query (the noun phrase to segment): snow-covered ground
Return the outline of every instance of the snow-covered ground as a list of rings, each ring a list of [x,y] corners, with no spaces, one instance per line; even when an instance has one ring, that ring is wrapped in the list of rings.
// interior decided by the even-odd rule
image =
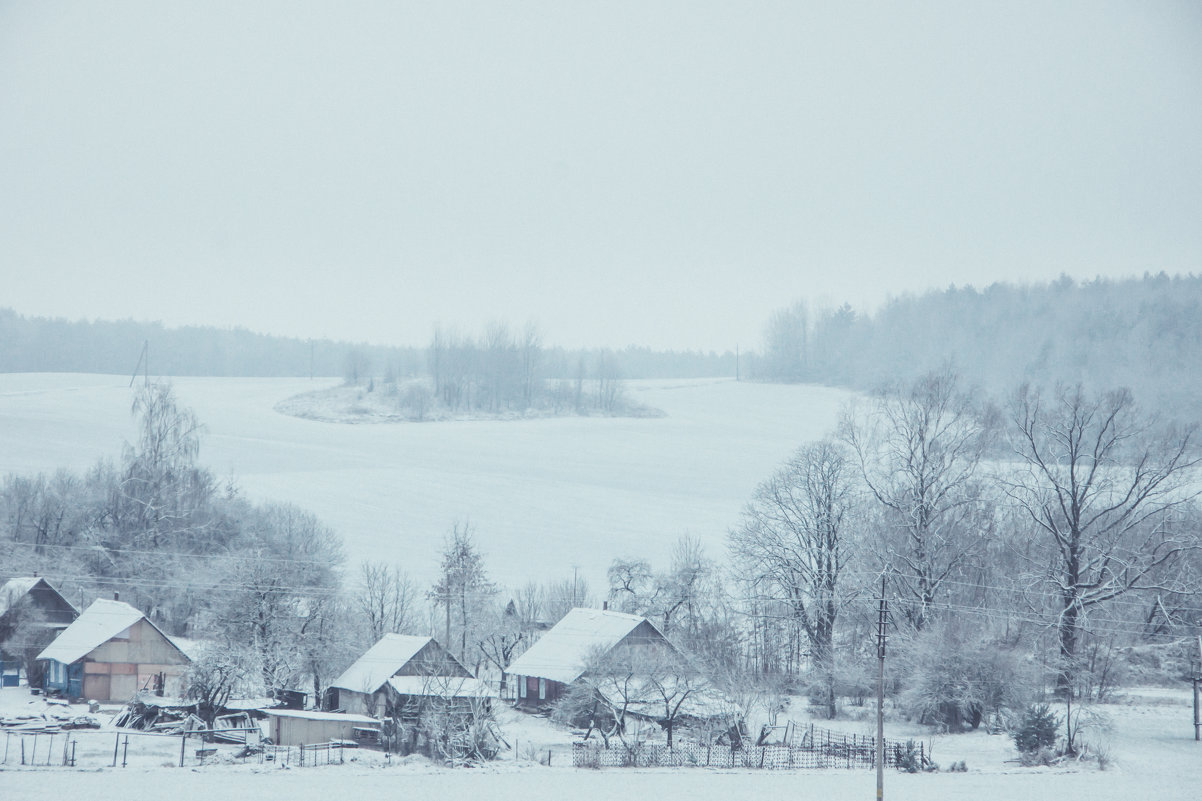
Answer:
[[[418,757],[387,761],[374,751],[347,752],[347,763],[320,767],[280,767],[252,759],[237,765],[230,745],[207,764],[197,766],[190,747],[187,768],[178,769],[179,737],[137,738],[130,746],[128,768],[110,768],[116,734],[110,729],[82,735],[89,749],[87,766],[77,768],[0,766],[0,797],[8,800],[77,797],[100,801],[158,797],[207,800],[216,797],[288,798],[292,801],[323,801],[347,797],[401,797],[434,801],[481,798],[509,801],[595,800],[636,797],[714,801],[749,798],[792,798],[815,799],[871,798],[876,775],[871,770],[785,771],[713,770],[698,768],[639,770],[613,768],[593,770],[569,768],[570,733],[543,720],[505,709],[499,715],[507,739],[520,753],[504,752],[500,761],[480,768],[446,769]],[[886,799],[940,801],[967,798],[1031,801],[1100,801],[1136,798],[1151,801],[1195,801],[1202,786],[1202,744],[1193,741],[1189,690],[1130,690],[1121,701],[1096,708],[1109,723],[1109,732],[1087,732],[1090,741],[1108,740],[1112,763],[1102,772],[1091,762],[1051,768],[1024,768],[1012,762],[1016,754],[1008,737],[980,732],[962,735],[925,735],[937,762],[945,767],[954,761],[966,760],[968,773],[886,774]],[[21,689],[0,690],[0,717],[39,706]],[[909,724],[889,722],[887,736],[919,736],[921,730]],[[552,749],[551,768],[529,758],[542,755]],[[839,720],[834,726],[853,732],[858,724]]]
[[[436,570],[440,545],[453,523],[470,519],[493,578],[513,587],[526,581],[569,578],[575,566],[597,590],[613,557],[638,555],[662,565],[682,533],[701,537],[714,557],[724,555],[725,537],[755,487],[795,448],[832,430],[847,392],[823,387],[769,385],[721,380],[628,382],[628,390],[637,402],[665,411],[666,417],[642,419],[600,417],[350,425],[298,419],[275,411],[275,404],[298,393],[336,384],[334,380],[182,378],[173,380],[181,402],[193,408],[208,430],[199,459],[221,476],[233,476],[251,498],[293,502],[315,513],[343,536],[351,563],[366,558],[399,561],[424,584]],[[128,377],[72,374],[0,374],[0,473],[87,469],[99,456],[118,457],[123,443],[134,435]]]

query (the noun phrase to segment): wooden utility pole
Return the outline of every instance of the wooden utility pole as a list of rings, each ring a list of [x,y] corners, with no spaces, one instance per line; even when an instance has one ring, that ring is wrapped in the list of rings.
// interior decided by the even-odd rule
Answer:
[[[149,383],[148,374],[148,340],[145,340],[138,362],[132,375],[129,386],[132,388],[140,368],[144,370],[144,383],[147,387]]]
[[[877,718],[876,747],[876,795],[877,801],[883,801],[884,754],[883,713],[884,689],[884,673],[886,636],[887,602],[885,596],[885,578],[882,576],[881,587],[882,587],[878,613],[878,641],[877,645],[878,657]]]
[[[1192,677],[1193,699],[1193,716],[1195,732],[1195,741],[1202,741],[1202,714],[1200,714],[1200,690],[1199,685],[1202,680],[1202,634],[1198,636],[1199,658],[1198,666],[1195,670]]]

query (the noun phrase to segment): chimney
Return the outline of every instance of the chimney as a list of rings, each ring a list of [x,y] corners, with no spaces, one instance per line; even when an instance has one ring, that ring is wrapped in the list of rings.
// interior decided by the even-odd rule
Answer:
[[[119,601],[119,592],[114,590],[113,595],[113,600],[115,601]]]

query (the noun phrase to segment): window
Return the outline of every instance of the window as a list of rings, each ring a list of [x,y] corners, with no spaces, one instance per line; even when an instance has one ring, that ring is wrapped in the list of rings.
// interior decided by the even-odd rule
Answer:
[[[539,700],[546,700],[546,680],[543,678],[539,678]]]

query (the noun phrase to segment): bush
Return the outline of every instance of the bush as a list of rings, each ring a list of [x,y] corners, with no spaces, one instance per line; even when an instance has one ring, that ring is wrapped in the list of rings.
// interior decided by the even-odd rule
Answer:
[[[1044,749],[1050,749],[1056,742],[1060,721],[1047,704],[1036,704],[1028,708],[1019,726],[1012,735],[1017,749],[1023,754],[1032,754]]]
[[[959,621],[948,621],[930,627],[902,644],[900,650],[905,685],[897,700],[900,709],[911,719],[952,732],[976,729],[994,710],[1024,704],[1029,696],[1031,679],[1025,653],[964,627]]]

